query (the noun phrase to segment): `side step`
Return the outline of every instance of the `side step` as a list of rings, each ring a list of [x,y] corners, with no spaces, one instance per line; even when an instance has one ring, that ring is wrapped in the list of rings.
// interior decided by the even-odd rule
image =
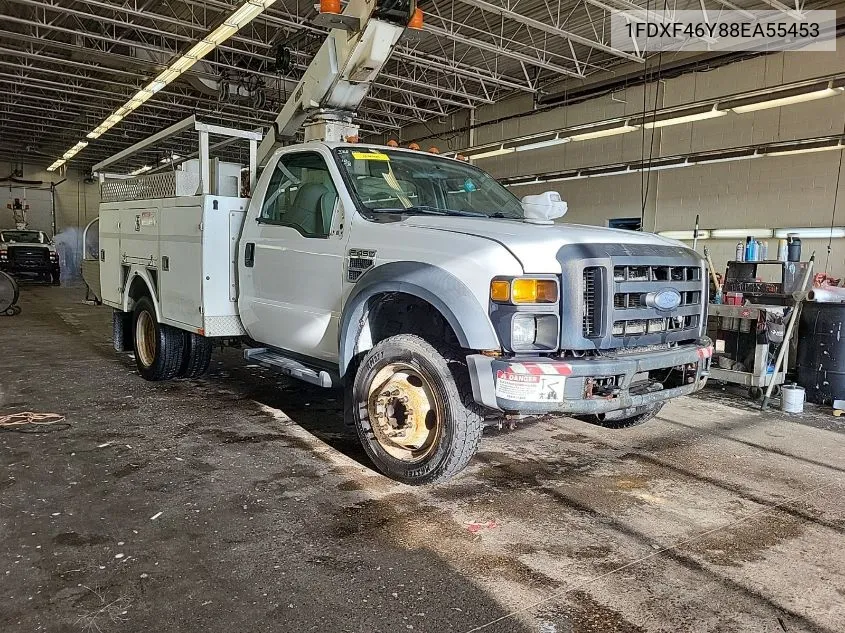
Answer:
[[[315,370],[299,362],[267,348],[251,348],[244,351],[245,360],[253,362],[306,382],[330,389],[334,384],[331,374],[323,370]]]

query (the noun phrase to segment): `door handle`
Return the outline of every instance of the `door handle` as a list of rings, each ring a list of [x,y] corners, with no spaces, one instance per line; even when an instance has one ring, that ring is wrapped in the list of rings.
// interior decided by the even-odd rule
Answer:
[[[254,267],[255,251],[255,243],[247,243],[245,246],[245,256],[244,265],[247,267]]]

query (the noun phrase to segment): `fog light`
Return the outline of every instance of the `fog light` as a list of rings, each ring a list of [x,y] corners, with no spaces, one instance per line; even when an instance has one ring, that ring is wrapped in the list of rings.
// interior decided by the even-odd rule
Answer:
[[[537,333],[537,324],[535,316],[515,316],[512,321],[511,342],[513,348],[522,347],[529,347],[534,345]]]

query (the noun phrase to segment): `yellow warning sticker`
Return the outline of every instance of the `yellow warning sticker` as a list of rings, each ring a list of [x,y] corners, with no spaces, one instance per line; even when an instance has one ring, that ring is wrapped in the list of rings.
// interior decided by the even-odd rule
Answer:
[[[365,160],[385,161],[389,162],[389,158],[387,154],[382,153],[378,152],[357,152],[353,151],[352,154],[354,159]]]

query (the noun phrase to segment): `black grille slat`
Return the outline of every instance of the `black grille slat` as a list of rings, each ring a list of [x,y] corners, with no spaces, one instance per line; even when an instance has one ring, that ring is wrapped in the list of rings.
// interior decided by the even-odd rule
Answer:
[[[596,320],[596,310],[599,290],[598,286],[598,282],[600,278],[600,273],[598,267],[589,267],[584,269],[583,276],[583,293],[584,303],[583,326],[583,333],[585,337],[592,337],[597,335]]]
[[[614,309],[619,310],[646,308],[645,297],[645,293],[635,292],[616,292],[614,295]],[[701,299],[701,291],[681,291],[681,302],[679,307],[684,307],[694,305],[700,305]]]

